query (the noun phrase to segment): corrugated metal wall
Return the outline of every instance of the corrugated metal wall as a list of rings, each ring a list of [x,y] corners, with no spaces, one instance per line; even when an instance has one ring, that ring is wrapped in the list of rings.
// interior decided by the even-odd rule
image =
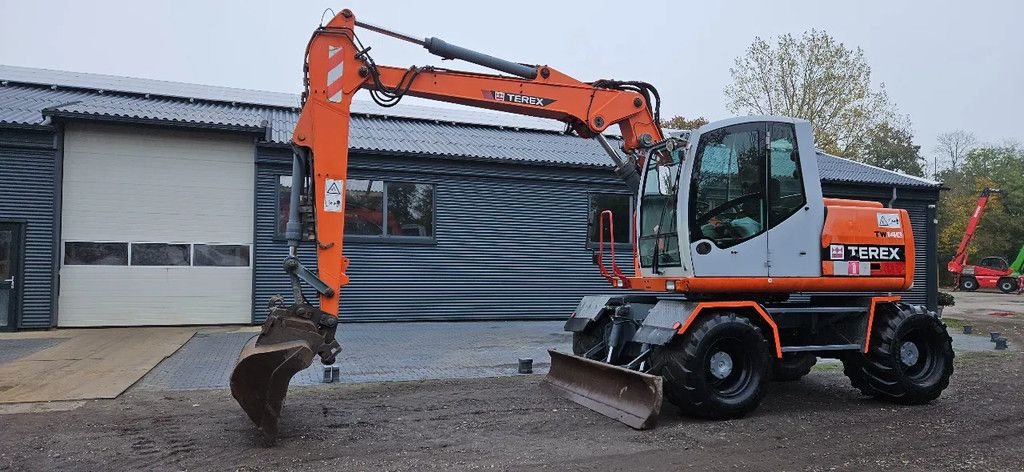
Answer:
[[[458,163],[394,157],[357,156],[352,159],[351,177],[435,184],[436,244],[404,244],[397,242],[346,242],[346,256],[352,261],[348,273],[352,281],[342,292],[342,315],[347,320],[508,319],[562,318],[568,315],[583,295],[612,291],[593,265],[590,252],[585,246],[589,191],[616,188],[618,182],[604,169],[572,171],[551,167],[498,165],[495,170],[482,163]],[[274,242],[275,202],[278,176],[289,172],[287,152],[262,151],[257,176],[255,320],[262,320],[268,297],[275,293],[287,294],[288,286],[280,267],[286,251],[283,242]],[[500,170],[507,175],[499,178],[482,176]],[[305,263],[312,264],[311,252],[303,253]]]
[[[567,170],[563,168],[472,162],[455,162],[437,157],[352,156],[350,177],[436,184],[436,245],[346,241],[346,254],[350,259],[351,284],[342,291],[342,314],[348,321],[448,319],[499,319],[564,318],[583,295],[614,292],[598,274],[585,243],[589,191],[620,190],[618,182],[604,169]],[[254,321],[262,321],[269,296],[290,291],[280,265],[287,252],[283,241],[274,241],[278,176],[290,173],[290,151],[274,148],[258,149],[254,310]],[[906,300],[925,304],[927,291],[925,281],[927,204],[934,202],[897,200],[897,206],[910,210],[918,246],[917,282]],[[887,203],[892,189],[825,185],[825,196],[870,199]],[[304,264],[315,264],[311,249],[301,253]],[[628,253],[620,261],[632,267]]]
[[[17,327],[26,328],[43,328],[52,326],[53,265],[54,261],[55,204],[56,152],[53,132],[16,129],[0,129],[0,220],[25,222],[24,261],[23,290],[21,300],[21,317]]]

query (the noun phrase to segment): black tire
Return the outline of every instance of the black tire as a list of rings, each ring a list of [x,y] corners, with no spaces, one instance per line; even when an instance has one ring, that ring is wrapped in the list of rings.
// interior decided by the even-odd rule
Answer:
[[[997,286],[1000,291],[1007,294],[1016,292],[1018,288],[1016,279],[1011,277],[1003,277],[998,280]]]
[[[809,373],[817,361],[817,357],[810,353],[785,353],[782,359],[772,359],[772,380],[777,381],[797,381]]]
[[[759,329],[748,319],[732,313],[716,313],[700,320],[685,334],[669,345],[659,349],[652,355],[652,371],[662,376],[665,397],[686,415],[711,419],[726,419],[742,417],[757,407],[763,397],[769,374],[769,345]],[[731,368],[724,371],[726,361]],[[725,357],[717,356],[724,353]]]
[[[852,385],[866,395],[901,404],[924,404],[936,399],[948,385],[954,368],[953,364],[954,356],[952,341],[940,319],[921,307],[899,303],[879,306],[872,331],[869,352],[865,354],[851,354],[842,358],[845,374],[850,378]]]
[[[608,333],[611,323],[611,316],[604,316],[595,321],[585,330],[581,332],[573,332],[573,354],[580,356],[588,352],[597,345],[607,339]],[[604,348],[597,354],[602,355],[608,348]]]
[[[973,277],[968,276],[963,278],[960,283],[960,289],[967,291],[976,291],[979,287],[977,279]]]

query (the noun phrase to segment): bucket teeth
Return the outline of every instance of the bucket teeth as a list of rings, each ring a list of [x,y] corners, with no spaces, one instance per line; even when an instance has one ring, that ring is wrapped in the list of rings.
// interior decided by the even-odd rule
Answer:
[[[660,376],[652,375],[581,357],[550,350],[551,362],[550,369],[545,381],[574,402],[639,430],[653,428],[656,424],[662,405],[662,380]]]

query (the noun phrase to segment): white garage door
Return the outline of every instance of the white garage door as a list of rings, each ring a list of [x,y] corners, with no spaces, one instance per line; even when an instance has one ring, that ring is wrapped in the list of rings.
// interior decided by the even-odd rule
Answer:
[[[128,126],[72,123],[67,126],[64,142],[62,213],[62,261],[60,272],[58,325],[65,327],[82,326],[211,324],[249,323],[251,318],[254,164],[253,138],[229,133],[168,130]]]

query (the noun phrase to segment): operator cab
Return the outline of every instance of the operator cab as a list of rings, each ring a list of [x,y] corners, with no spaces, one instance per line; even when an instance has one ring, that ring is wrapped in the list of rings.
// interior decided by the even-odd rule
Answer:
[[[807,121],[781,117],[754,116],[724,120],[708,124],[681,138],[670,138],[649,151],[638,199],[637,243],[641,275],[648,277],[801,277],[821,275],[820,241],[824,212],[811,126]]]
[[[1009,271],[1009,264],[1006,259],[996,256],[990,256],[984,258],[980,261],[979,266],[990,269],[998,271]]]

